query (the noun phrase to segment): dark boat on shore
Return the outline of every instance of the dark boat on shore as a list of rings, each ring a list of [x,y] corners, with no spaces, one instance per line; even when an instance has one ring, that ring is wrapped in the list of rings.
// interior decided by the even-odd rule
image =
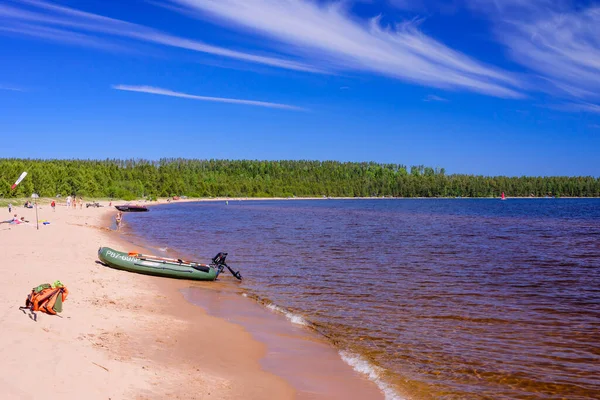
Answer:
[[[145,212],[149,211],[148,207],[137,205],[119,205],[115,206],[115,208],[123,212]]]

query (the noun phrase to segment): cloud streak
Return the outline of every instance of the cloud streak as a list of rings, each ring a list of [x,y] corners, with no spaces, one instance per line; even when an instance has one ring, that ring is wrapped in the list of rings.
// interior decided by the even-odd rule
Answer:
[[[448,102],[448,100],[439,96],[435,95],[427,95],[423,100],[423,101],[428,102],[434,101],[439,102]]]
[[[0,4],[0,31],[15,33],[42,38],[68,44],[86,45],[90,47],[99,47],[110,48],[109,42],[116,37],[197,52],[285,69],[309,72],[322,72],[315,68],[292,60],[249,53],[212,45],[201,41],[174,35],[141,25],[57,5],[43,1],[33,0],[17,0],[22,7],[16,7]]]
[[[0,32],[4,32],[10,34],[31,37],[39,39],[53,41],[69,45],[74,45],[86,48],[94,48],[112,51],[128,51],[127,49],[114,43],[81,33],[75,32],[69,32],[59,29],[31,24],[14,23],[8,26],[0,26]]]
[[[247,0],[243,2],[232,0],[170,0],[176,9],[190,17],[215,21],[245,33],[267,37],[280,52],[286,52],[322,69],[331,69],[335,71],[358,71],[375,73],[404,81],[441,88],[466,90],[499,97],[512,98],[524,97],[520,90],[521,83],[509,73],[483,64],[464,54],[454,50],[418,30],[419,21],[406,21],[391,27],[381,25],[379,18],[373,18],[367,23],[353,19],[342,7],[344,3],[330,3],[324,6],[309,0]]]
[[[367,21],[354,19],[343,7],[345,2],[324,4],[311,0],[176,0],[160,3],[169,10],[179,12],[193,18],[203,18],[226,25],[251,36],[270,39],[260,41],[261,51],[246,51],[210,44],[200,40],[180,36],[137,24],[54,4],[43,0],[11,0],[0,5],[0,31],[76,45],[109,49],[122,43],[114,43],[116,39],[148,43],[283,69],[314,73],[338,73],[359,72],[376,74],[403,81],[431,87],[475,92],[497,97],[512,98],[523,98],[521,82],[510,73],[484,64],[426,35],[418,29],[420,21],[406,21],[390,26],[383,26],[377,17]]]
[[[561,97],[581,100],[581,105],[574,108],[580,111],[598,112],[599,106],[588,102],[600,102],[600,5],[575,8],[572,3],[562,1],[538,0],[527,1],[515,0],[493,1],[471,0],[471,6],[487,14],[495,25],[496,38],[508,48],[510,57],[535,73],[539,78],[539,89]]]
[[[297,111],[307,111],[307,109],[292,105],[277,103],[261,101],[242,99],[225,98],[194,95],[162,88],[150,86],[139,86],[118,84],[111,87],[116,90],[145,93],[195,100],[213,102],[234,104],[255,106],[269,108]]]
[[[23,92],[26,90],[17,87],[11,86],[1,85],[0,83],[0,90],[9,91]]]
[[[542,107],[565,112],[578,113],[587,113],[600,114],[600,105],[583,101],[574,101],[570,102],[566,102],[553,104],[549,104],[539,105]]]

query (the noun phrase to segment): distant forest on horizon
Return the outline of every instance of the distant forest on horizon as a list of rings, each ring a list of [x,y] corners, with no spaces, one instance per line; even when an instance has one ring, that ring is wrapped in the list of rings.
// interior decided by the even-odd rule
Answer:
[[[363,197],[374,196],[415,197],[499,197],[502,191],[508,196],[529,196],[600,197],[600,178],[588,176],[574,177],[561,176],[539,177],[519,177],[449,174],[442,168],[385,163],[365,162],[311,161],[210,160],[167,158],[156,161],[137,159],[122,160],[116,159],[97,160],[59,159],[6,159],[0,159],[0,197],[29,197],[34,192],[43,197],[74,195],[88,197],[107,197],[131,200],[136,198],[181,195],[192,197],[285,197],[298,196]],[[24,170],[29,174],[14,191],[9,188]]]

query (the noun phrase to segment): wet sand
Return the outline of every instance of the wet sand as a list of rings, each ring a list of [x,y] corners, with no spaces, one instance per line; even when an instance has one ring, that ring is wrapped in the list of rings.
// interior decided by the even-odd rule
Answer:
[[[297,390],[297,399],[383,399],[383,395],[375,385],[342,361],[337,350],[321,336],[302,325],[302,320],[292,323],[282,314],[271,311],[254,301],[241,296],[239,292],[227,288],[210,290],[199,290],[195,287],[180,289],[185,298],[190,302],[199,306],[210,314],[241,325],[257,339],[267,345],[267,352],[261,360],[261,364],[266,370],[284,378]]]

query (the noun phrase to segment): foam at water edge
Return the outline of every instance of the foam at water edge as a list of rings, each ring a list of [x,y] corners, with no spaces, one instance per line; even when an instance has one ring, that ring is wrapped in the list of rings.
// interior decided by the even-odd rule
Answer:
[[[380,378],[382,369],[373,365],[362,357],[344,350],[340,350],[339,353],[342,359],[356,371],[367,376],[370,380],[374,382],[383,393],[386,400],[405,400],[396,393],[393,388]]]
[[[281,313],[286,316],[287,319],[294,324],[305,326],[309,325],[308,324],[301,316],[291,313],[280,307],[276,306],[277,305],[270,303],[272,304],[267,304],[266,307],[271,310],[274,311]]]

